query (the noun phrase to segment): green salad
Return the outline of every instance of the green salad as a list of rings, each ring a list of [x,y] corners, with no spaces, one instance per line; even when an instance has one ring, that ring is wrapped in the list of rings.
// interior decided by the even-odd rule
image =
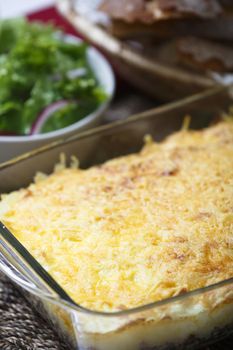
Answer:
[[[65,127],[76,122],[91,113],[106,99],[106,94],[100,86],[87,61],[87,44],[65,41],[61,34],[51,25],[46,25],[38,23],[30,23],[22,19],[0,21],[0,134],[11,135],[24,135],[49,132]]]

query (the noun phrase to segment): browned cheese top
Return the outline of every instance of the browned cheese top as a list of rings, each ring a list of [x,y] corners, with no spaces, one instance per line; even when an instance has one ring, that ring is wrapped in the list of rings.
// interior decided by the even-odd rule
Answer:
[[[233,121],[225,121],[202,131],[181,131],[171,136],[161,143],[148,142],[140,153],[117,158],[87,170],[63,168],[49,176],[45,176],[27,188],[3,196],[0,205],[0,218],[15,235],[71,296],[75,301],[83,306],[97,310],[117,310],[134,307],[166,298],[218,282],[233,276]]]

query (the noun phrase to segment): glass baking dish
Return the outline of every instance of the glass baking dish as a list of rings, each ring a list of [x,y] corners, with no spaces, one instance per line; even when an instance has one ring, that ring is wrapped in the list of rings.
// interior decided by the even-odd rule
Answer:
[[[205,288],[200,289],[168,299],[128,310],[108,313],[89,310],[75,304],[63,290],[3,225],[0,225],[0,268],[21,290],[43,316],[50,320],[60,335],[66,338],[68,349],[93,350],[117,350],[198,349],[203,345],[208,344],[226,336],[233,332],[233,278]],[[65,140],[61,140],[37,150],[0,165],[0,193],[5,193],[27,185],[32,181],[35,173],[39,171],[50,173],[62,152],[66,154],[68,160],[72,155],[78,156],[81,167],[87,167],[124,154],[128,154],[139,150],[143,144],[143,139],[146,134],[152,135],[154,139],[160,140],[172,132],[180,129],[184,116],[191,115],[191,127],[196,128],[204,127],[224,113],[228,112],[233,102],[233,86],[227,87],[219,87],[191,97],[131,117],[126,120],[96,128]]]

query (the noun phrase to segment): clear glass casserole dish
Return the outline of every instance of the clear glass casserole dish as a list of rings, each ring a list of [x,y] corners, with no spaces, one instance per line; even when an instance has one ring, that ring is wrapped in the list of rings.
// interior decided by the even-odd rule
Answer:
[[[3,225],[0,225],[0,269],[17,284],[36,308],[54,324],[59,331],[67,340],[68,348],[84,350],[110,350],[191,349],[198,349],[205,344],[213,342],[233,332],[233,278],[216,284],[168,299],[128,310],[113,312],[98,312],[86,309],[74,303],[62,289]],[[74,154],[80,161],[81,167],[86,167],[121,155],[130,153],[140,150],[143,144],[143,137],[148,133],[156,140],[160,140],[165,136],[181,127],[184,116],[188,114],[192,116],[191,128],[202,128],[228,110],[233,101],[233,87],[220,87],[185,99],[132,117],[126,120],[91,130],[65,140],[61,140],[8,162],[0,165],[0,193],[5,193],[27,185],[31,182],[36,172],[40,171],[50,173],[58,160],[61,151],[69,157]]]

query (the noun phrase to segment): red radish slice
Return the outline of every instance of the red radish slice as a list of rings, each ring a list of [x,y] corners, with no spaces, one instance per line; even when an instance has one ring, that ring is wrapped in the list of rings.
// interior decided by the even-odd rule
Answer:
[[[47,121],[50,117],[52,117],[54,113],[60,109],[61,109],[68,105],[70,102],[66,100],[61,100],[56,102],[55,102],[45,108],[42,113],[38,116],[36,120],[33,124],[31,128],[30,135],[40,134],[41,130],[43,126]]]

